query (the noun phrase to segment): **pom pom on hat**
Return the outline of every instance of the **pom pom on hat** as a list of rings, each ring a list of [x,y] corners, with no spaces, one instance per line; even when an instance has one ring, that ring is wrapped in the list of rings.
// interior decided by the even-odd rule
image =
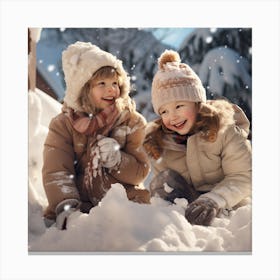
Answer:
[[[165,50],[158,59],[158,65],[159,69],[164,69],[164,65],[169,62],[181,62],[181,61],[180,57],[178,53],[172,50]]]
[[[159,110],[162,105],[175,101],[206,102],[206,93],[200,79],[192,69],[186,64],[182,63],[179,55],[176,51],[170,50],[165,50],[161,55],[158,60],[158,67],[159,69],[155,75],[152,84],[152,103],[155,113],[159,115]]]

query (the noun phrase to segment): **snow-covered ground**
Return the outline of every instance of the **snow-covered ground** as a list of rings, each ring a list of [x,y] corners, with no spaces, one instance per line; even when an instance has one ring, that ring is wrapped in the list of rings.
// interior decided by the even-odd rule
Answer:
[[[93,208],[88,215],[77,211],[70,217],[67,231],[60,231],[55,227],[45,228],[42,218],[42,212],[47,203],[41,180],[42,154],[43,143],[48,131],[48,123],[53,116],[60,112],[61,105],[43,92],[37,89],[29,92],[29,181],[28,224],[28,248],[30,253],[39,252],[203,252],[251,252],[252,248],[251,227],[251,202],[231,212],[229,216],[224,215],[215,219],[212,225],[208,227],[198,226],[193,226],[184,218],[184,211],[188,202],[184,199],[177,199],[175,204],[171,204],[159,198],[153,198],[150,205],[137,204],[128,200],[124,188],[119,184],[114,184],[97,207]]]

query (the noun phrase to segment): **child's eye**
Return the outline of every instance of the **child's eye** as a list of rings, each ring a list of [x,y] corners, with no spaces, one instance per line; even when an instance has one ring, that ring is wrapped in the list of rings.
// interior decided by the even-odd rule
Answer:
[[[176,109],[178,109],[184,106],[183,104],[178,104],[177,106],[176,104]]]
[[[161,115],[162,115],[166,113],[166,110],[164,110],[158,113]]]
[[[97,85],[102,86],[106,85],[105,84],[105,82],[101,81],[100,82],[99,81]]]

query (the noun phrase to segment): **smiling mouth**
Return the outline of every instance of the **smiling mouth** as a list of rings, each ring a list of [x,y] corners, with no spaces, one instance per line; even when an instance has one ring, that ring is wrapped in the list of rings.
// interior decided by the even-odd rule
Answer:
[[[101,99],[107,102],[114,102],[115,100],[115,98],[113,97],[105,97],[107,98],[103,98]]]
[[[183,128],[187,121],[186,119],[185,121],[183,121],[173,126],[176,128],[179,129]]]

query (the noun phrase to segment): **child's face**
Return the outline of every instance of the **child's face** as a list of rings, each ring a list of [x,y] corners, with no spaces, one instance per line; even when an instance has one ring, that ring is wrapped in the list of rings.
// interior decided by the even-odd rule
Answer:
[[[108,78],[103,78],[97,79],[92,82],[92,85],[90,93],[90,100],[93,106],[94,106],[99,109],[103,109],[115,103],[116,99],[120,97],[120,90],[117,77],[112,77]]]
[[[191,129],[196,121],[197,109],[196,103],[192,102],[184,101],[175,101],[162,105],[159,110],[159,113],[165,126],[170,130],[174,131],[181,135],[184,135],[188,133]]]

